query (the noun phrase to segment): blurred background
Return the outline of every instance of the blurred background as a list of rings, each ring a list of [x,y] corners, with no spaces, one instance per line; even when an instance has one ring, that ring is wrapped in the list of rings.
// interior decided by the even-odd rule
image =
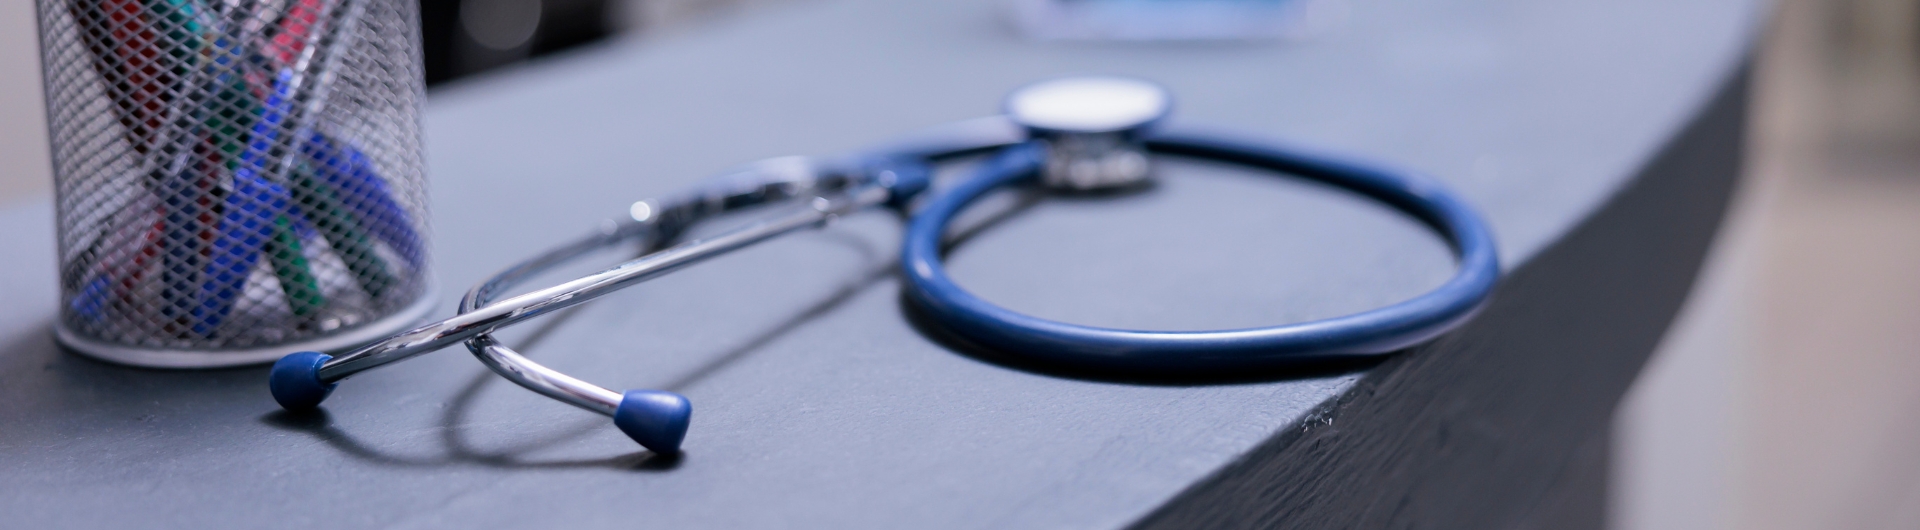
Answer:
[[[1920,529],[1920,135],[1920,2],[1909,0],[1780,1],[1757,57],[1745,175],[1733,209],[1682,315],[1619,409],[1616,421],[1611,527],[1623,529],[1737,528],[1742,529]]]
[[[1746,174],[1732,214],[1680,319],[1619,410],[1615,435],[1610,526],[1621,529],[1920,529],[1920,0],[1781,1],[1758,52]],[[647,39],[700,29],[703,23],[766,5],[809,0],[421,0],[428,80],[433,86],[482,80],[492,72],[576,52],[609,39]],[[0,205],[46,198],[51,187],[32,2],[0,2],[0,80]]]

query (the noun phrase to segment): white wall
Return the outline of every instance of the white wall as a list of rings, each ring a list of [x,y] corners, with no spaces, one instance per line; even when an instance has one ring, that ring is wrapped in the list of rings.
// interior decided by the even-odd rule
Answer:
[[[51,189],[51,178],[39,65],[38,36],[33,0],[0,0],[0,206],[28,196],[43,193]]]

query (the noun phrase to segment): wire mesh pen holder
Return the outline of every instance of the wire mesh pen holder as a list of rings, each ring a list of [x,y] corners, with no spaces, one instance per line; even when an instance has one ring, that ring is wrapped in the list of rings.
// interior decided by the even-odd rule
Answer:
[[[171,367],[213,367],[269,361],[294,350],[338,350],[404,329],[431,309],[424,182],[419,126],[423,87],[415,0],[37,0],[55,181],[62,304],[55,332],[62,343],[82,353],[128,364]]]

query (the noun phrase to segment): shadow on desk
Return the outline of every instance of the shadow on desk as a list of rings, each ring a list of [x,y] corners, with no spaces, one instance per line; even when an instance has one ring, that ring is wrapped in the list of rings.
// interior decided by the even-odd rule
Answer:
[[[596,421],[589,425],[556,433],[543,439],[524,443],[507,450],[487,452],[477,451],[468,446],[451,419],[447,428],[442,430],[449,453],[447,457],[426,459],[390,455],[373,448],[333,425],[331,416],[323,408],[307,412],[275,411],[260,417],[262,422],[274,427],[313,435],[344,454],[357,459],[388,466],[421,467],[474,464],[504,469],[602,468],[639,471],[671,471],[684,460],[684,455],[663,455],[642,451],[606,458],[583,459],[523,460],[521,454],[579,437],[595,429],[604,428],[603,422]],[[470,388],[476,390],[493,377],[483,373]],[[449,407],[448,417],[457,416],[464,407]],[[463,398],[478,392],[468,392]]]
[[[325,409],[302,411],[275,410],[259,417],[260,421],[272,427],[311,435],[344,454],[357,459],[387,466],[430,467],[457,465],[478,465],[502,469],[604,468],[618,470],[661,472],[674,470],[685,459],[684,454],[664,455],[642,450],[605,458],[525,459],[524,455],[576,439],[609,427],[607,421],[598,415],[584,416],[569,427],[518,443],[506,448],[487,451],[475,448],[465,437],[467,418],[482,390],[500,379],[491,372],[481,372],[474,375],[444,410],[438,430],[446,455],[429,458],[410,457],[383,452],[335,426],[331,416]],[[557,329],[579,312],[575,308],[563,311],[535,325],[535,331],[521,344],[524,349],[534,349]]]

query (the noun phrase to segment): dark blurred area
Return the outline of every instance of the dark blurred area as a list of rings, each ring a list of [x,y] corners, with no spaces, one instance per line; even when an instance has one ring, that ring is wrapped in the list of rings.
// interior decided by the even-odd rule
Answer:
[[[539,56],[555,53],[604,39],[622,29],[620,0],[420,0],[426,80],[431,86]]]

